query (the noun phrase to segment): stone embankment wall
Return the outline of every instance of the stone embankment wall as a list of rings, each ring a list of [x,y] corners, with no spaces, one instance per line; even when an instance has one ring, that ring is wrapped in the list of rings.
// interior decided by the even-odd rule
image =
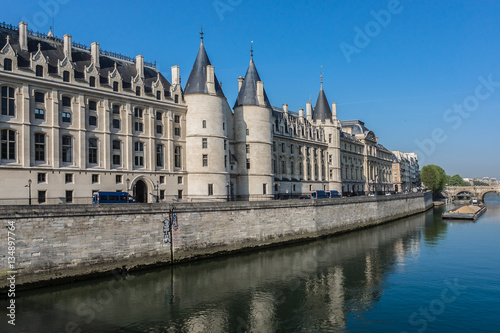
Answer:
[[[169,217],[169,209],[173,206],[166,204],[124,205],[6,206],[0,207],[0,222],[2,226],[0,249],[0,288],[4,290],[7,286],[8,262],[7,225],[15,225],[15,255],[16,285],[48,284],[59,278],[74,279],[95,274],[100,274],[124,266],[128,269],[170,262],[170,244],[165,242],[164,223]],[[263,246],[277,245],[286,242],[303,240],[357,229],[382,223],[425,211],[433,205],[430,192],[404,195],[315,200],[298,200],[255,202],[203,203],[179,203],[174,205],[179,227],[174,233],[174,261],[186,260],[233,251],[241,251]]]

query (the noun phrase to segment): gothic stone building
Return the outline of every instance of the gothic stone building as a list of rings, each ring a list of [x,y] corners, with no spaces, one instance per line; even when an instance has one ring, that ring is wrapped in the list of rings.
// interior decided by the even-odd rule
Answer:
[[[186,85],[182,89],[178,65],[171,68],[171,82],[140,54],[134,59],[101,50],[97,42],[88,47],[72,42],[70,34],[60,38],[29,31],[26,23],[21,22],[18,27],[3,24],[0,28],[1,148],[0,172],[4,190],[0,195],[0,204],[26,203],[31,195],[34,203],[88,203],[94,191],[129,191],[140,202],[183,200],[267,200],[278,196],[297,197],[315,190],[336,190],[347,195],[392,190],[391,168],[393,154],[377,142],[378,138],[359,121],[338,121],[335,103],[329,104],[322,85],[314,109],[311,102],[297,112],[290,111],[285,103],[282,108],[273,107],[267,95],[252,56],[245,77],[238,77],[238,96],[234,106],[230,107],[205,50],[202,36],[200,48]]]

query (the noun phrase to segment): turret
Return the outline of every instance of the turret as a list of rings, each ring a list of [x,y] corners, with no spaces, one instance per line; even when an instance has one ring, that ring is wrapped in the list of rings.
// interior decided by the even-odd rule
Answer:
[[[229,152],[227,148],[227,133],[224,125],[232,115],[231,111],[215,73],[215,68],[211,64],[205,49],[202,32],[199,51],[184,90],[184,98],[187,104],[186,123],[186,170],[188,174],[188,200],[226,200],[228,193],[229,177],[227,161]]]
[[[235,137],[236,153],[238,161],[238,194],[242,197],[252,200],[267,200],[272,198],[273,181],[272,168],[271,164],[272,160],[272,143],[271,120],[272,108],[264,88],[264,84],[259,75],[253,59],[253,50],[251,50],[251,59],[245,77],[243,81],[239,80],[242,84],[234,107],[235,125]]]

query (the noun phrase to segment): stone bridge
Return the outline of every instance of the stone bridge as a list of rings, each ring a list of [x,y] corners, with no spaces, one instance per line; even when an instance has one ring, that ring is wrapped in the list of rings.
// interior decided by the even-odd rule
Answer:
[[[477,198],[482,201],[484,201],[484,194],[491,192],[500,193],[500,186],[451,186],[445,187],[443,191],[443,195],[448,198],[452,198],[456,196],[461,193],[469,193]]]

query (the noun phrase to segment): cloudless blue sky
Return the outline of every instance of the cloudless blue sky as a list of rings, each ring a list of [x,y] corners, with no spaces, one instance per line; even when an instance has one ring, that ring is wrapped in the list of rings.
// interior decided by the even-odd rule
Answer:
[[[52,24],[51,12],[54,12],[54,34],[60,37],[67,33],[72,35],[74,41],[87,44],[98,41],[102,49],[132,56],[143,54],[146,61],[157,61],[157,66],[170,80],[170,67],[179,64],[184,85],[187,80],[199,47],[200,27],[204,28],[206,49],[230,105],[234,104],[237,93],[237,77],[245,74],[250,56],[250,42],[254,41],[255,61],[271,103],[277,106],[287,103],[292,111],[304,108],[310,97],[315,103],[320,87],[320,72],[324,71],[324,88],[330,103],[337,102],[340,120],[361,119],[379,138],[380,143],[392,150],[418,151],[422,166],[428,164],[439,164],[450,175],[458,173],[464,177],[500,177],[499,131],[500,119],[500,2],[491,0],[471,1],[402,0],[398,2],[381,0],[363,1],[284,1],[240,0],[124,1],[26,0],[22,2],[4,2],[0,21],[18,25],[19,20],[28,20],[29,28],[47,32]],[[470,112],[460,114],[452,111],[454,106],[465,104]],[[347,57],[342,49],[348,45],[358,49]],[[355,40],[359,30],[366,32],[369,40]],[[386,20],[378,24],[373,14],[377,13]],[[393,12],[390,17],[379,14],[389,9]],[[483,80],[493,81],[493,85],[484,87]]]

